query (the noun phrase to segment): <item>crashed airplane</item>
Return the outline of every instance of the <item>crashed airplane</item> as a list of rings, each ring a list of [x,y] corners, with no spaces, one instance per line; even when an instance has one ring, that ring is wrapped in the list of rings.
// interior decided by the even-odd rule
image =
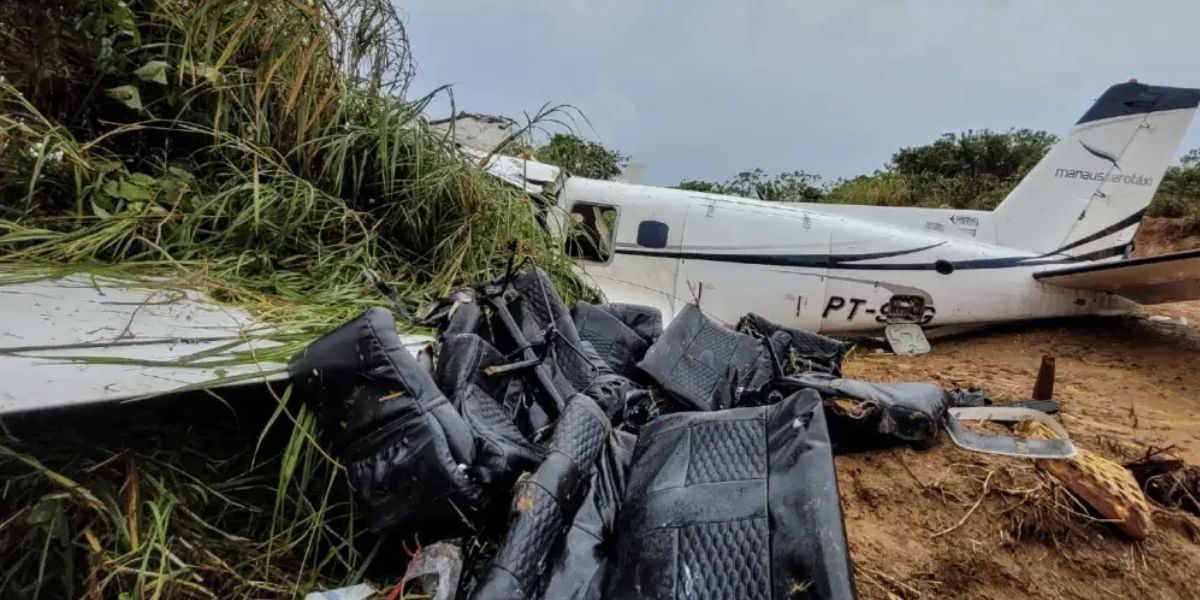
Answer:
[[[548,275],[535,266],[512,265],[498,278],[455,291],[411,321],[436,332],[436,342],[400,337],[393,312],[377,306],[322,336],[282,365],[231,366],[209,361],[221,349],[267,350],[245,336],[270,326],[193,293],[77,276],[7,285],[3,299],[11,304],[0,345],[0,415],[168,393],[239,381],[286,381],[293,393],[283,397],[312,409],[323,448],[338,460],[364,517],[363,540],[391,536],[435,541],[457,565],[432,591],[476,599],[800,598],[850,600],[857,594],[834,462],[835,455],[900,446],[931,447],[945,427],[956,444],[978,452],[1063,461],[1083,456],[1052,415],[1060,409],[1051,398],[995,405],[982,390],[945,389],[932,382],[877,383],[843,377],[841,365],[853,344],[816,333],[884,330],[897,350],[918,351],[924,342],[923,328],[1054,316],[1127,313],[1135,303],[1200,297],[1200,253],[1127,260],[1132,234],[1200,100],[1200,91],[1128,83],[1110,89],[995,212],[781,204],[568,177],[555,167],[484,155],[488,171],[562,208],[544,213],[582,269],[606,291],[609,303],[564,305]],[[1118,464],[1102,479],[1060,462],[1074,475],[1065,484],[1131,540],[1147,539],[1153,523],[1138,484]],[[1022,422],[1041,426],[1023,437],[984,435],[959,424],[971,420]],[[466,556],[463,547],[491,549]]]
[[[1132,81],[1109,88],[994,211],[768,202],[711,194],[568,177],[553,189],[559,206],[580,224],[568,248],[582,269],[600,285],[610,300],[651,305],[672,316],[693,301],[722,322],[732,323],[748,309],[786,325],[829,334],[896,328],[908,341],[923,342],[920,329],[1067,316],[1128,314],[1143,305],[1200,298],[1200,251],[1129,260],[1134,233],[1200,103],[1200,90],[1147,85]],[[528,173],[546,173],[545,165]]]
[[[1048,317],[1128,314],[1144,304],[1200,298],[1200,250],[1129,260],[1134,233],[1200,102],[1200,90],[1147,85],[1132,81],[1109,88],[994,211],[775,202],[574,177],[551,165],[463,149],[494,175],[541,198],[550,198],[557,210],[547,210],[547,224],[561,234],[579,269],[599,285],[609,301],[655,306],[668,322],[692,303],[726,325],[750,311],[788,327],[834,334],[884,330],[895,351],[913,353],[928,350],[925,331]],[[78,277],[5,286],[4,300],[18,316],[0,327],[0,414],[155,395],[225,377],[276,379],[284,377],[279,364],[252,370],[128,366],[120,361],[152,356],[164,362],[239,339],[259,325],[245,314],[208,303],[192,292],[126,289],[119,283]],[[76,355],[82,349],[114,358],[107,363],[54,362],[54,357]],[[127,331],[149,332],[128,340]],[[39,393],[52,385],[55,394]]]

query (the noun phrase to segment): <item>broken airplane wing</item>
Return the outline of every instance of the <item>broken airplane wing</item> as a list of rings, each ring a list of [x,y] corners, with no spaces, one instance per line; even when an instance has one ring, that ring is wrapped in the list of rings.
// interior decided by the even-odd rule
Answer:
[[[232,352],[260,350],[275,344],[261,337],[270,330],[242,310],[217,304],[196,291],[162,287],[152,282],[137,284],[86,275],[73,275],[61,278],[26,280],[0,285],[0,395],[0,415],[149,397],[191,389],[285,379],[284,365],[266,363],[229,365],[227,359]]]
[[[213,389],[288,380],[287,364],[257,359],[251,354],[278,346],[271,336],[280,332],[277,327],[263,323],[244,310],[214,301],[201,292],[152,279],[128,281],[79,273],[60,278],[22,277],[0,271],[0,388],[0,416],[35,411],[150,398],[202,389]],[[413,355],[428,345],[429,337],[404,335],[400,340]]]

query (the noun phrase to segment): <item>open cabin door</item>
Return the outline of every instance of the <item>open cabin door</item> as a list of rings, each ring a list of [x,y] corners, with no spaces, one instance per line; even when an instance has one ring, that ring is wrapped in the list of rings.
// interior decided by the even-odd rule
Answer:
[[[575,261],[577,270],[601,287],[607,302],[633,303],[657,307],[668,320],[680,310],[688,300],[674,295],[679,260],[676,252],[683,242],[687,207],[677,203],[655,202],[653,198],[623,196],[619,198],[584,195],[571,200],[566,209],[574,225],[567,234],[566,251]]]

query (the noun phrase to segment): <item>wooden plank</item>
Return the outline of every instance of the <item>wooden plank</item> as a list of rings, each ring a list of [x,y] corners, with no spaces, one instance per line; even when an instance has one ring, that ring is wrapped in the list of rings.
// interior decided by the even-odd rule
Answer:
[[[1117,528],[1134,539],[1145,539],[1153,529],[1151,510],[1145,496],[1131,473],[1120,465],[1088,450],[1080,448],[1074,458],[1064,460],[1042,459],[1034,461],[1038,468],[1054,477],[1105,518],[1110,519]],[[1042,439],[1053,439],[1058,437],[1051,429],[1040,423],[1028,421],[1019,426],[1018,433],[1026,437]]]

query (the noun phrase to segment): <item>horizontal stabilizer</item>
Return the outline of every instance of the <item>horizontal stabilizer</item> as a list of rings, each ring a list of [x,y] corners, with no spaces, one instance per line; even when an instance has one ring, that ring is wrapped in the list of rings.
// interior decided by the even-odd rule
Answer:
[[[1113,293],[1143,304],[1155,304],[1200,299],[1200,249],[1177,253],[1039,272],[1033,276],[1042,282],[1071,289]]]

